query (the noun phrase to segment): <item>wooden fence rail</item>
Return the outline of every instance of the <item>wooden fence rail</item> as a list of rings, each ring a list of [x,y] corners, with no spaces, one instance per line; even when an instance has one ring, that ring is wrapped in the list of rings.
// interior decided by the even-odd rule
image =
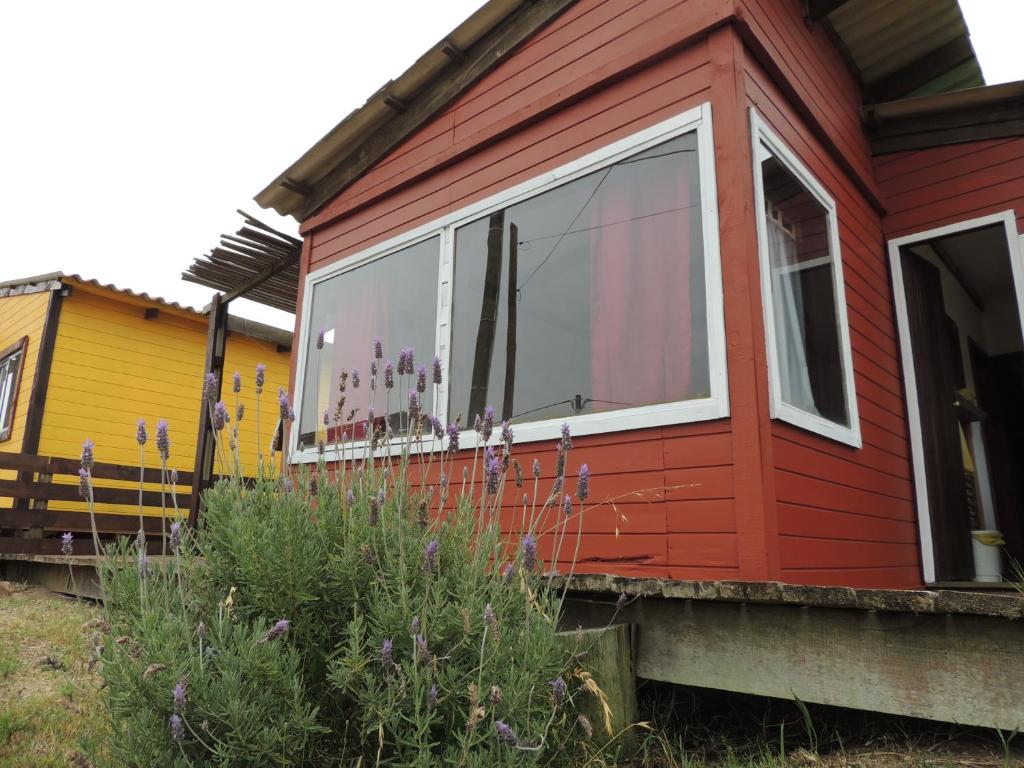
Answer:
[[[61,554],[61,534],[69,531],[75,534],[73,555],[94,555],[91,537],[92,523],[87,511],[58,508],[72,502],[82,503],[78,480],[80,464],[77,459],[0,452],[0,471],[17,471],[17,479],[0,479],[0,499],[10,499],[9,506],[0,508],[0,554]],[[107,486],[104,481],[139,482],[139,467],[105,463],[97,463],[91,468],[95,503],[123,508],[124,511],[95,513],[96,528],[103,538],[136,534],[139,528],[138,510],[139,492],[137,488],[116,488]],[[142,504],[149,508],[142,521],[146,537],[159,537],[163,523],[161,517],[152,513],[153,508],[165,508],[167,519],[173,519],[175,501],[182,517],[187,516],[191,501],[192,472],[178,472],[177,492],[173,500],[169,484],[166,491],[151,490],[153,484],[161,484],[160,468],[147,468],[143,474],[144,482],[151,487],[143,491]]]

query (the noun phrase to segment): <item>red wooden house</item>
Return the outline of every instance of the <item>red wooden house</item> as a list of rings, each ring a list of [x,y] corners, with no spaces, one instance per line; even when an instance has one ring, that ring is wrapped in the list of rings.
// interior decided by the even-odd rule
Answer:
[[[466,428],[486,404],[514,422],[522,465],[538,456],[550,476],[560,425],[570,423],[575,442],[570,465],[590,464],[597,508],[586,517],[579,570],[665,578],[904,588],[1000,576],[987,558],[999,531],[1008,554],[1024,555],[1024,496],[1017,447],[1024,431],[1023,267],[1018,232],[1024,224],[1024,84],[985,87],[955,0],[491,0],[342,122],[258,195],[259,204],[299,218],[304,239],[293,371],[298,417],[290,439],[296,461],[313,461],[340,370],[370,367],[370,339],[382,336],[389,356],[413,346],[420,364],[440,356],[446,383],[430,389],[429,410]],[[370,403],[351,396],[360,421]],[[316,350],[317,330],[326,330],[324,351]]]

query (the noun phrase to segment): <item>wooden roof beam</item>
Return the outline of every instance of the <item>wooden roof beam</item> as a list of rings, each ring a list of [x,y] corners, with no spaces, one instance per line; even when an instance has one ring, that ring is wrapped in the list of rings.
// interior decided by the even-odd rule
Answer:
[[[805,0],[805,14],[807,19],[812,22],[817,22],[829,15],[833,11],[846,4],[850,0]]]

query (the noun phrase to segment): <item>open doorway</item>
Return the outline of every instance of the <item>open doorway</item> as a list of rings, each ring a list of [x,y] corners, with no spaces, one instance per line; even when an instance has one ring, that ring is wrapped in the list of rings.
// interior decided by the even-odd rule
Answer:
[[[907,404],[925,582],[1001,581],[1012,558],[1024,564],[1024,466],[1020,460],[1024,434],[1024,273],[1014,214],[1007,212],[892,240],[889,245]]]

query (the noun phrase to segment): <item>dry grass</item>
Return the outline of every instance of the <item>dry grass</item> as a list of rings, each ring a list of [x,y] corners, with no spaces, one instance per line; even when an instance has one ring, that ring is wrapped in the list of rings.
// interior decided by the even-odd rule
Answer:
[[[99,688],[100,679],[89,667],[91,653],[90,632],[82,626],[98,614],[94,605],[61,598],[43,589],[12,587],[0,589],[0,768],[21,768],[69,765],[69,757],[77,751],[101,754],[106,732],[106,718]]]

